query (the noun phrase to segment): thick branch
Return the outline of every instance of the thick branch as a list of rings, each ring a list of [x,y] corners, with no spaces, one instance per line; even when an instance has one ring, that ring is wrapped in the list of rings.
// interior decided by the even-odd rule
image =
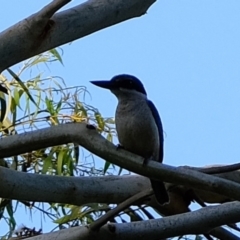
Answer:
[[[7,68],[21,61],[43,52],[64,44],[73,41],[102,29],[135,17],[138,17],[146,13],[147,10],[156,0],[90,0],[73,8],[61,12],[53,15],[54,12],[69,1],[67,0],[55,0],[43,9],[0,33],[0,73]]]
[[[0,185],[0,197],[27,201],[48,202],[66,203],[70,204],[79,205],[96,202],[103,203],[119,203],[137,193],[145,189],[150,187],[148,179],[138,176],[123,176],[87,177],[66,177],[43,175],[31,174],[19,172],[2,167],[0,167],[0,174],[1,178]],[[32,189],[31,194],[29,194],[29,189]],[[127,183],[131,182],[131,184]]]
[[[151,188],[149,180],[147,178],[137,175],[112,176],[94,177],[66,177],[30,174],[19,172],[5,168],[0,168],[0,174],[1,178],[0,185],[0,197],[5,198],[16,199],[22,201],[53,202],[64,203],[79,205],[96,202],[109,204],[112,203],[119,203],[141,191]],[[144,203],[158,210],[163,215],[167,216],[189,211],[190,199],[186,201],[186,193],[188,193],[188,188],[180,186],[175,186],[173,189],[169,190],[170,204],[162,206],[156,203],[154,197],[152,197],[146,201]],[[197,190],[193,189],[201,198],[205,202],[217,203],[226,202],[227,198],[223,196],[209,192]],[[29,193],[29,189],[34,189],[30,195]],[[226,177],[234,175],[232,173],[226,176]]]
[[[143,159],[140,157],[124,150],[117,150],[115,146],[100,135],[94,130],[89,130],[84,123],[77,123],[75,124],[66,124],[22,134],[10,136],[0,140],[0,158],[7,157],[51,146],[72,142],[78,143],[82,146],[95,154],[112,163],[141,175],[161,180],[167,182],[174,183],[205,190],[215,192],[233,199],[240,200],[240,185],[232,181],[226,180],[219,177],[212,176],[195,171],[187,169],[173,167],[153,161],[149,161],[148,165],[144,167],[142,166]]]
[[[144,239],[158,240],[162,238],[167,238],[189,234],[198,234],[205,233],[216,227],[234,222],[240,221],[240,202],[233,202],[220,205],[221,206],[214,206],[203,208],[194,212],[181,214],[164,218],[138,222],[115,224],[107,224],[101,228],[95,237],[95,239],[116,240],[120,239],[129,240],[135,239],[137,237],[138,240],[146,240]],[[54,239],[63,240],[67,239],[72,240],[85,240],[94,238],[94,233],[90,232],[87,227],[77,227],[63,230],[31,238],[28,240],[41,240]]]

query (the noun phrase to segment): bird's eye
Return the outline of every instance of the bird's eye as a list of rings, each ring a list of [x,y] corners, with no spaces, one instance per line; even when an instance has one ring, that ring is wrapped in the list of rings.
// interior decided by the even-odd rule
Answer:
[[[129,83],[131,85],[134,83],[130,80]]]

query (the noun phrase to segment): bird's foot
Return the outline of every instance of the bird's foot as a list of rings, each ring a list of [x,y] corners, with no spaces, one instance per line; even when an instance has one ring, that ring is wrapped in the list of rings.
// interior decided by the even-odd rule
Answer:
[[[117,150],[121,149],[125,149],[124,148],[121,144],[117,144],[117,148],[116,146]]]
[[[88,129],[92,130],[96,130],[96,127],[95,126],[91,124],[87,124],[86,127]]]
[[[148,158],[144,158],[143,163],[142,165],[145,166],[147,165],[150,159]]]
[[[143,166],[146,166],[150,160],[151,161],[153,159],[152,156],[148,158],[144,158],[143,162]]]

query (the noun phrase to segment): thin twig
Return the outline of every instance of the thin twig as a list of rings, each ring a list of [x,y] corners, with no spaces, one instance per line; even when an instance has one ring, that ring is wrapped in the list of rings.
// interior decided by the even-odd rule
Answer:
[[[53,0],[53,1],[41,9],[38,13],[39,16],[47,18],[51,18],[53,15],[54,14],[60,9],[68,3],[72,1],[70,0]]]
[[[210,174],[217,174],[230,172],[239,170],[240,168],[240,163],[236,163],[236,164],[227,165],[214,167],[208,167],[202,168],[194,167],[184,166],[184,168],[189,168],[189,169],[198,171],[203,173]]]
[[[91,224],[90,223],[89,229],[93,231],[97,231],[99,229],[104,225],[112,218],[122,211],[130,206],[134,203],[153,194],[153,190],[152,189],[148,189],[138,193],[121,203],[115,208],[111,210]]]

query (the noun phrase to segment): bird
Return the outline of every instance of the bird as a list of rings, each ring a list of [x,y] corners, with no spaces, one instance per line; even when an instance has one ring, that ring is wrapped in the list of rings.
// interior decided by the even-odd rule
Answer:
[[[135,76],[127,74],[122,74],[114,76],[111,80],[90,81],[91,83],[99,87],[110,90],[118,99],[118,103],[115,114],[115,123],[119,142],[119,146],[127,150],[144,158],[143,165],[147,164],[148,160],[152,159],[161,163],[163,160],[163,144],[164,146],[163,128],[160,116],[153,102],[148,99],[146,91],[141,81]],[[150,178],[152,188],[157,201],[161,205],[169,202],[169,197],[167,191],[163,182]]]

